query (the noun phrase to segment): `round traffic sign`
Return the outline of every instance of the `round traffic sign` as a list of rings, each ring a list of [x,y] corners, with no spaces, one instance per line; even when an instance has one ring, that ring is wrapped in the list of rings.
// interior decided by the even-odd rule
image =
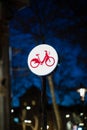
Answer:
[[[56,51],[52,46],[45,44],[41,44],[33,48],[30,52],[28,56],[28,65],[30,70],[35,74],[39,76],[44,76],[50,74],[56,67],[58,63],[58,55]]]

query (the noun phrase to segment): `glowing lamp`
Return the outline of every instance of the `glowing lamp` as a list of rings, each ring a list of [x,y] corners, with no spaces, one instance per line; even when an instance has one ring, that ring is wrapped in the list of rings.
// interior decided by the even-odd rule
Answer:
[[[76,91],[79,92],[80,96],[82,101],[84,101],[86,90],[87,92],[86,88],[81,88]]]

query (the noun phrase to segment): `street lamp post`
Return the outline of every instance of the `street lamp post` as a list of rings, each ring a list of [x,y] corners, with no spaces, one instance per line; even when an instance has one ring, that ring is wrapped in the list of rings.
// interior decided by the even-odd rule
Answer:
[[[87,91],[87,89],[85,88],[80,88],[76,91],[79,92],[81,98],[83,111],[83,121],[84,129],[86,127],[85,124],[84,113],[85,115],[85,108],[84,110],[85,106],[84,108],[85,95]]]

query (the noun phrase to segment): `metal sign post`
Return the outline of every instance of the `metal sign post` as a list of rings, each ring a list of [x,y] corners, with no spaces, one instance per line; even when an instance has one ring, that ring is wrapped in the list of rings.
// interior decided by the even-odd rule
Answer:
[[[42,78],[42,87],[41,98],[41,102],[42,116],[42,130],[47,130],[47,103],[46,90],[46,76],[45,76],[43,77]]]
[[[28,64],[29,68],[35,75],[42,76],[42,87],[41,98],[42,114],[42,130],[47,130],[47,104],[46,89],[46,75],[50,74],[56,67],[58,63],[58,55],[56,51],[52,46],[46,44],[42,44],[40,45],[39,45],[32,49],[30,53],[29,52],[28,60]]]

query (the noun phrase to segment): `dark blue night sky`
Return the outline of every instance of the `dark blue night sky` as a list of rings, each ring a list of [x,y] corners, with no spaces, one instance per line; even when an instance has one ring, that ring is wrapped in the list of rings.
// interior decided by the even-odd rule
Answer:
[[[63,0],[60,3],[56,0],[45,1],[43,0],[37,0],[35,1],[31,0],[30,5],[19,10],[15,11],[14,16],[10,22],[9,24],[10,30],[10,45],[12,49],[11,56],[10,69],[11,67],[11,76],[12,100],[12,105],[14,106],[18,106],[19,102],[19,97],[21,97],[30,87],[35,86],[41,90],[41,78],[35,75],[30,71],[28,67],[27,62],[28,55],[32,48],[39,44],[45,43],[50,45],[54,47],[58,53],[59,57],[59,64],[54,73],[53,74],[53,79],[55,87],[55,91],[56,101],[59,105],[68,106],[78,104],[80,103],[80,98],[79,93],[76,92],[76,89],[83,86],[83,87],[87,88],[87,42],[87,17],[86,10],[87,12],[86,4],[86,0],[77,2],[71,0],[67,2],[63,2],[65,1]],[[47,86],[47,93],[49,101],[50,104],[51,102],[51,98],[48,84]],[[87,103],[87,95],[86,93],[85,100],[86,105]]]

